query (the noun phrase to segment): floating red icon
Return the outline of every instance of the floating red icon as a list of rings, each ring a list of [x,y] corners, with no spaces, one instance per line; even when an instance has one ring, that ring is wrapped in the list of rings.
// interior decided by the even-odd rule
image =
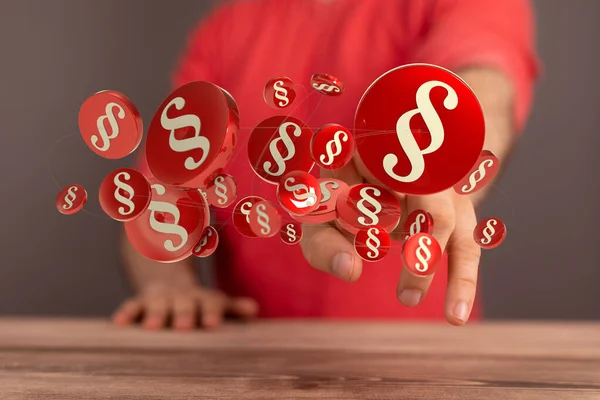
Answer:
[[[279,212],[276,206],[271,201],[263,200],[253,205],[249,215],[249,225],[252,232],[258,237],[266,238],[275,236],[276,234],[280,232],[282,220]]]
[[[322,196],[318,207],[311,213],[304,215],[289,214],[296,220],[303,223],[314,224],[318,224],[330,222],[336,220],[338,216],[336,209],[336,204],[338,196],[346,190],[348,189],[348,185],[343,181],[335,179],[323,178],[317,180],[320,187]]]
[[[348,164],[352,158],[355,149],[354,138],[349,130],[340,125],[334,124],[329,124],[320,128],[313,136],[311,142],[311,154],[315,163],[323,169],[334,170],[339,169]]]
[[[80,132],[87,146],[98,155],[108,159],[120,159],[132,153],[140,144],[143,134],[143,123],[139,112],[131,100],[121,93],[107,90],[96,93],[87,99],[82,105],[79,112],[78,121]]]
[[[433,274],[438,266],[442,257],[442,250],[436,239],[428,233],[421,232],[411,236],[404,242],[403,250],[404,266],[411,272],[417,275],[425,276]]]
[[[499,160],[497,158],[493,153],[485,149],[480,156],[475,166],[461,181],[454,185],[454,189],[458,194],[465,195],[471,194],[476,192],[484,187],[494,178],[498,171],[500,166]]]
[[[226,174],[222,174],[215,177],[211,183],[206,187],[206,197],[209,205],[219,208],[227,208],[237,199],[237,185],[234,178],[230,175]]]
[[[108,216],[118,221],[127,221],[132,220],[138,217],[145,211],[151,200],[150,185],[144,175],[136,170],[127,168],[122,168],[114,171],[105,177],[99,189],[99,201],[102,208]]]
[[[181,86],[168,96],[158,109],[150,125],[147,136],[146,151],[148,166],[154,177],[165,184],[190,188],[201,188],[210,183],[222,170],[233,152],[239,126],[239,115],[237,105],[232,97],[220,87],[208,82],[197,81]]]
[[[285,244],[292,245],[299,243],[301,239],[303,234],[302,225],[297,222],[290,222],[286,223],[281,227],[280,234],[281,239]]]
[[[277,196],[280,204],[288,213],[298,215],[306,215],[313,211],[318,207],[322,196],[319,183],[315,177],[305,172],[299,171],[292,171],[283,177],[277,187]]]
[[[248,155],[251,166],[257,175],[268,183],[277,184],[283,175],[292,171],[310,172],[315,164],[310,155],[310,143],[313,133],[303,122],[293,117],[275,116],[263,121],[252,131],[248,144]]]
[[[405,234],[404,239],[405,241],[411,236],[417,233],[423,232],[425,233],[432,234],[434,221],[430,213],[422,210],[414,210],[407,218],[404,224],[403,234]]]
[[[57,210],[63,214],[68,215],[74,214],[79,211],[83,208],[87,201],[87,192],[82,186],[77,184],[73,184],[66,187],[61,190],[57,196],[56,201],[56,206]]]
[[[464,81],[448,70],[433,65],[413,64],[393,69],[376,80],[363,95],[356,112],[354,129],[357,152],[362,163],[374,178],[393,190],[402,193],[416,195],[432,194],[450,188],[463,178],[474,166],[482,151],[485,133],[484,119],[481,107],[475,95]]]
[[[196,246],[193,247],[192,254],[201,258],[207,257],[213,254],[218,247],[219,239],[218,233],[215,228],[211,226],[207,226],[204,230],[200,239]]]
[[[366,227],[378,225],[388,232],[392,232],[397,226],[401,217],[401,206],[399,201],[393,193],[384,187],[378,185],[366,184],[359,184],[350,187],[339,195],[336,204],[338,216],[337,222],[346,230],[353,234]]]
[[[391,248],[391,239],[389,234],[386,230],[379,226],[376,225],[359,230],[354,239],[354,245],[356,253],[364,260],[370,262],[375,262],[384,258],[389,252]]]
[[[249,216],[252,208],[255,204],[264,200],[263,198],[256,196],[249,196],[243,198],[238,202],[234,208],[233,215],[232,214],[233,223],[238,232],[244,236],[250,238],[255,238],[258,236],[250,229],[250,220]]]
[[[311,86],[320,93],[330,96],[339,96],[343,93],[344,89],[344,85],[340,80],[328,74],[314,74],[311,78]]]
[[[209,219],[206,213],[206,201],[198,190],[182,190],[151,181],[151,201],[145,212],[134,220],[125,222],[126,234],[131,244],[141,255],[153,260],[166,263],[175,262],[190,256],[194,247],[199,241],[204,229],[208,225]]]
[[[293,81],[287,77],[278,77],[269,81],[266,85],[264,91],[264,99],[267,104],[273,108],[282,109],[286,108],[293,104],[293,103],[296,98],[296,94]]]
[[[488,249],[494,248],[500,245],[506,237],[507,230],[505,224],[498,218],[488,218],[481,221],[479,221],[474,230],[473,236],[475,241],[481,248]]]

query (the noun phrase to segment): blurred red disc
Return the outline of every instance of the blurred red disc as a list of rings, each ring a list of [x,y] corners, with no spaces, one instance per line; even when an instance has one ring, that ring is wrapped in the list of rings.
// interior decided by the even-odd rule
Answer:
[[[391,248],[391,239],[389,233],[378,225],[360,229],[356,235],[354,241],[354,247],[357,254],[365,261],[374,262],[383,259],[389,252]]]
[[[397,192],[414,195],[422,195],[436,193],[452,187],[466,175],[475,164],[482,151],[485,135],[485,127],[482,109],[475,95],[466,83],[454,73],[437,66],[422,64],[411,64],[394,69],[379,77],[367,90],[360,102],[356,112],[354,132],[358,156],[357,167],[365,174]]]
[[[252,208],[255,204],[264,200],[263,198],[256,196],[249,196],[242,199],[235,205],[232,217],[235,228],[244,236],[251,238],[255,238],[258,236],[250,229],[250,220],[249,216]]]
[[[220,174],[213,179],[206,189],[206,197],[209,205],[219,208],[227,208],[237,199],[237,185],[234,178],[230,175],[226,174]]]
[[[314,74],[311,78],[311,86],[320,93],[330,96],[339,96],[343,93],[344,89],[344,84],[338,79],[330,75],[326,74]]]
[[[266,238],[275,236],[280,231],[282,222],[281,216],[276,206],[272,202],[265,200],[255,203],[249,213],[250,228],[257,237],[262,237]]]
[[[429,234],[421,232],[411,236],[404,242],[403,250],[404,266],[411,272],[417,275],[425,276],[433,274],[441,261],[442,255],[442,250],[439,244],[435,238]]]
[[[257,175],[268,183],[277,184],[283,175],[292,171],[310,172],[314,165],[310,152],[310,143],[313,133],[303,122],[293,117],[275,116],[261,122],[251,133],[248,145],[248,155],[251,166]]]
[[[433,225],[434,221],[430,213],[422,210],[414,210],[407,218],[404,224],[403,234],[405,234],[404,239],[405,241],[411,236],[417,233],[424,232],[424,233],[433,234]]]
[[[151,196],[150,189],[150,185],[144,175],[134,169],[122,168],[114,171],[105,177],[99,189],[99,201],[102,208],[108,216],[118,221],[127,221],[132,220],[138,217],[145,211],[149,204]]]
[[[287,77],[278,77],[269,81],[266,85],[264,91],[264,101],[270,106],[277,109],[283,109],[288,107],[293,104],[293,103],[296,98],[296,94],[293,81]]]
[[[130,154],[137,149],[142,139],[143,133],[143,123],[139,112],[131,100],[119,92],[106,90],[96,93],[87,99],[82,105],[79,112],[78,121],[80,132],[87,146],[98,155],[108,159],[120,159]]]
[[[176,188],[163,186],[163,184],[150,181],[151,187],[151,201],[146,210],[135,220],[125,222],[125,227],[128,239],[134,248],[142,255],[155,261],[169,263],[181,260],[191,255],[193,247],[197,244],[209,220],[206,214],[206,202],[198,190],[184,190]]]
[[[334,124],[328,124],[319,129],[312,138],[311,143],[311,154],[315,163],[323,169],[334,170],[341,168],[348,164],[352,158],[355,149],[354,138],[349,130],[340,125]]]
[[[299,171],[292,171],[283,177],[277,187],[277,197],[282,207],[291,214],[304,215],[313,211],[318,207],[322,196],[319,183],[315,177],[305,172]]]
[[[300,222],[310,224],[319,224],[333,221],[337,219],[338,215],[336,209],[336,204],[339,194],[348,189],[348,185],[344,182],[340,180],[329,178],[322,178],[318,180],[321,191],[321,200],[318,207],[311,213],[304,215],[289,214],[295,219]]]
[[[303,234],[302,227],[301,223],[295,222],[288,222],[290,223],[285,223],[282,227],[280,231],[280,236],[282,241],[286,244],[291,245],[299,243],[301,239]]]
[[[490,249],[497,247],[504,241],[507,231],[505,224],[498,218],[489,218],[479,221],[474,230],[473,236],[475,241],[481,248]]]
[[[146,151],[147,160],[150,171],[158,180],[166,184],[191,188],[201,188],[205,186],[220,173],[228,161],[234,149],[239,123],[238,107],[233,98],[225,91],[212,83],[197,81],[182,86],[169,95],[158,109],[150,125],[147,136]]]
[[[68,215],[74,214],[79,211],[83,208],[87,201],[87,192],[82,186],[77,184],[73,184],[66,187],[61,190],[57,196],[56,201],[56,206],[57,210],[63,214]]]
[[[487,150],[484,150],[473,168],[461,181],[454,185],[454,189],[458,194],[467,195],[474,193],[483,188],[494,178],[498,171],[500,166],[499,161],[493,153]]]
[[[211,226],[207,226],[204,230],[200,239],[196,246],[193,247],[192,254],[201,258],[207,257],[213,254],[218,247],[219,239],[218,233],[215,228]]]

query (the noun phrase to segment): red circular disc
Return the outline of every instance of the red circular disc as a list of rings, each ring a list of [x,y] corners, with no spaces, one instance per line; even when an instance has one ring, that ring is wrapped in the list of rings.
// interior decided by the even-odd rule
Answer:
[[[138,217],[145,211],[151,200],[150,185],[144,175],[134,169],[122,168],[114,171],[105,177],[99,189],[99,201],[102,208],[108,216],[118,221],[127,221],[132,220]]]
[[[356,112],[354,133],[359,160],[359,169],[366,169],[372,177],[397,192],[414,195],[432,194],[450,188],[464,177],[475,164],[483,148],[485,133],[483,112],[476,96],[465,82],[452,72],[437,66],[422,64],[412,64],[393,69],[376,80],[363,95]]]
[[[235,205],[232,217],[235,228],[244,236],[251,238],[255,238],[258,236],[250,229],[250,220],[249,216],[251,210],[255,204],[264,200],[263,198],[256,196],[249,196],[242,199]]]
[[[389,233],[381,227],[376,225],[359,230],[354,239],[354,247],[357,254],[364,260],[370,262],[378,261],[384,258],[389,252],[391,248],[391,239]]]
[[[479,221],[474,230],[473,236],[475,241],[481,248],[490,249],[497,247],[504,241],[507,231],[505,224],[498,218],[489,218]]]
[[[296,93],[293,81],[287,77],[278,77],[271,80],[266,84],[263,95],[266,103],[270,106],[277,109],[283,109],[288,107],[293,104],[293,103],[296,98]]]
[[[82,105],[79,112],[78,121],[80,132],[87,146],[98,155],[108,159],[120,159],[130,154],[137,149],[142,139],[143,133],[143,123],[139,112],[131,100],[121,93],[107,90],[96,93],[87,99]]]
[[[400,220],[401,214],[401,206],[399,201],[393,193],[382,186],[370,184],[359,184],[350,187],[339,195],[336,203],[338,215],[338,223],[350,233],[355,234],[361,229],[369,226],[378,225],[388,232],[392,232],[397,226]]]
[[[262,237],[266,238],[275,236],[280,231],[282,222],[281,216],[276,206],[272,202],[265,200],[255,203],[249,213],[250,228],[257,237]]]
[[[349,130],[340,125],[334,124],[328,124],[319,129],[312,138],[311,143],[311,154],[315,163],[323,169],[334,170],[341,168],[348,164],[352,158],[355,149],[354,138]]]
[[[304,215],[314,211],[319,205],[322,196],[319,183],[315,177],[305,172],[299,171],[292,171],[283,177],[277,187],[277,195],[279,202],[283,208],[291,214]]]
[[[300,222],[310,224],[318,224],[330,222],[335,220],[339,217],[336,209],[337,197],[350,187],[344,182],[340,180],[328,178],[322,178],[318,180],[321,191],[322,197],[316,210],[306,215],[301,215],[289,214],[295,219]]]
[[[314,74],[311,78],[311,86],[320,93],[331,96],[339,96],[343,93],[344,89],[344,84],[338,79],[328,74]]]
[[[484,150],[478,160],[473,169],[460,181],[453,187],[457,194],[468,195],[474,193],[483,188],[494,178],[498,171],[500,166],[500,162],[494,154],[488,150]]]
[[[301,223],[297,222],[290,222],[285,224],[281,227],[280,234],[281,240],[288,245],[293,245],[299,243],[302,237],[303,233],[302,227]]]
[[[215,228],[211,226],[207,226],[204,230],[201,237],[199,241],[193,249],[192,254],[198,257],[202,258],[207,257],[213,254],[218,247],[219,239],[218,233]]]
[[[209,220],[206,214],[206,202],[198,190],[184,190],[164,186],[151,180],[151,201],[146,210],[135,220],[125,222],[125,227],[128,239],[134,248],[142,255],[155,261],[169,263],[181,260],[191,255],[193,247],[197,244]]]
[[[215,177],[206,189],[206,197],[209,205],[219,208],[227,208],[237,199],[237,185],[234,178],[230,175],[226,174],[222,174]]]
[[[411,272],[417,275],[425,276],[433,274],[441,261],[442,255],[442,250],[439,244],[435,238],[429,234],[421,232],[411,236],[404,242],[403,250],[404,266]]]
[[[147,136],[146,153],[149,169],[158,180],[166,184],[191,188],[200,188],[205,186],[223,169],[233,152],[239,126],[239,117],[237,105],[231,96],[225,91],[212,83],[197,81],[182,86],[169,95],[158,109],[150,125]]]
[[[293,117],[275,116],[263,121],[252,131],[248,144],[248,155],[251,166],[257,175],[268,183],[277,184],[283,175],[292,171],[310,172],[314,165],[310,152],[310,143],[313,133],[303,122]]]
[[[63,214],[68,215],[74,214],[79,211],[83,208],[87,201],[87,192],[82,186],[77,184],[73,184],[66,187],[61,190],[57,196],[56,201],[56,206],[57,210]]]
[[[407,218],[404,224],[403,232],[405,235],[403,240],[406,240],[411,236],[417,233],[424,232],[424,233],[433,234],[433,225],[434,221],[430,213],[422,210],[414,210]]]

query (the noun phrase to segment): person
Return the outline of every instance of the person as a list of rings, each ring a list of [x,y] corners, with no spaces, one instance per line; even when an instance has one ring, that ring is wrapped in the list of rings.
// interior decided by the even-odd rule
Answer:
[[[227,90],[237,101],[241,117],[240,140],[227,172],[237,178],[239,199],[252,194],[274,200],[274,187],[258,179],[248,165],[245,146],[252,127],[278,112],[261,101],[264,85],[275,76],[285,76],[309,88],[310,75],[320,71],[340,78],[346,86],[344,94],[334,100],[311,95],[292,114],[315,128],[331,122],[352,128],[354,112],[362,94],[373,81],[392,68],[409,63],[435,64],[455,72],[470,85],[482,105],[486,126],[485,149],[490,150],[504,163],[526,120],[531,105],[533,85],[538,72],[534,40],[534,14],[529,0],[480,1],[476,0],[255,0],[230,2],[217,6],[193,33],[175,75],[174,87],[196,80],[209,81]],[[123,303],[113,316],[115,324],[124,325],[139,321],[149,330],[171,326],[176,329],[215,328],[229,315],[243,318],[262,317],[303,317],[393,319],[444,319],[456,326],[481,317],[480,303],[476,293],[480,250],[471,237],[476,221],[474,208],[486,194],[481,191],[472,196],[457,196],[451,189],[441,193],[411,198],[409,209],[421,208],[431,213],[435,222],[434,236],[447,253],[447,267],[439,268],[434,277],[417,277],[404,269],[397,251],[376,264],[364,263],[355,253],[351,242],[332,226],[305,226],[301,246],[287,246],[278,239],[248,239],[241,236],[230,223],[222,225],[216,259],[217,289],[201,285],[189,259],[173,264],[162,264],[143,258],[123,238],[123,257],[137,295]],[[228,221],[232,209],[216,210],[217,221]],[[267,245],[258,245],[260,240],[269,241]]]

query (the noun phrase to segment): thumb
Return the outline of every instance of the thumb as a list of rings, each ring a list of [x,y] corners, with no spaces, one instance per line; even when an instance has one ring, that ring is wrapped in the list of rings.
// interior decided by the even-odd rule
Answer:
[[[226,307],[226,313],[232,316],[244,318],[249,319],[256,317],[258,313],[259,309],[258,303],[253,299],[245,297],[238,297],[236,298],[229,298]]]

